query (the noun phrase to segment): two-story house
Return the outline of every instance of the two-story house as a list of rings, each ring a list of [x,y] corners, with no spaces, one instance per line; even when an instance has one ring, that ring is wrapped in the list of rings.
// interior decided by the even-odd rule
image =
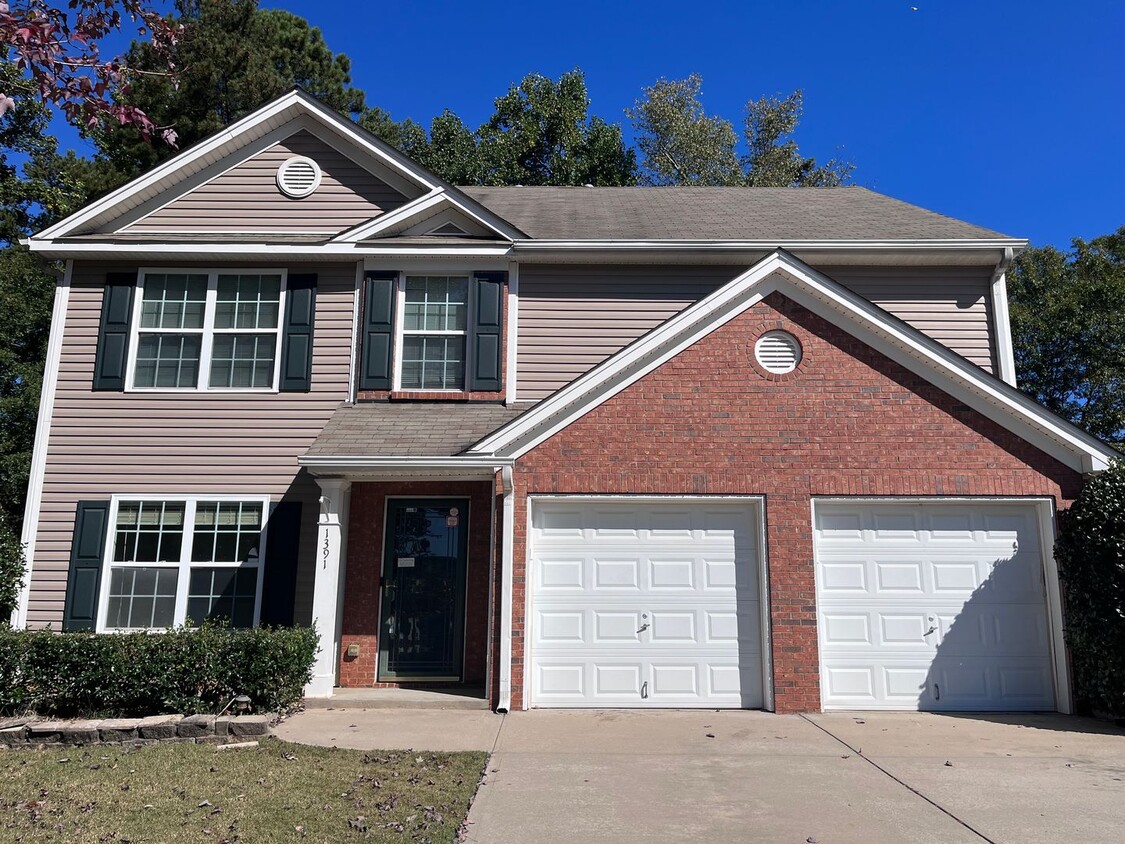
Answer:
[[[419,683],[485,687],[493,707],[756,707],[788,712],[826,708],[1070,709],[1058,579],[1051,553],[1057,513],[1115,453],[1015,390],[1004,272],[1024,242],[861,189],[451,187],[302,92],[290,93],[29,240],[32,250],[66,264],[56,298],[24,537],[31,565],[16,623],[104,632],[151,629],[221,617],[236,625],[314,623],[322,641],[309,696],[331,696],[335,687]]]

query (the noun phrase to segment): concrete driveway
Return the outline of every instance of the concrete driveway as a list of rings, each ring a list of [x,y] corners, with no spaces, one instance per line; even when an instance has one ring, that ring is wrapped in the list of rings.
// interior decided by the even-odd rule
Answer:
[[[887,713],[778,716],[760,712],[714,711],[532,711],[499,716],[484,712],[418,712],[372,709],[305,712],[278,730],[282,738],[343,746],[446,750],[480,748],[494,753],[469,816],[468,841],[486,844],[574,842],[680,842],[696,840],[723,842],[1008,842],[1119,841],[1125,826],[1125,733],[1095,722],[1053,715],[975,716]]]

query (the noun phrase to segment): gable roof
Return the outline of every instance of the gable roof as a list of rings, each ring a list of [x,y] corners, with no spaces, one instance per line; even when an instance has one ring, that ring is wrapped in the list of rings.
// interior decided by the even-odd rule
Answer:
[[[412,188],[413,195],[446,195],[473,215],[513,229],[475,201],[417,164],[397,150],[300,89],[294,89],[159,165],[128,183],[33,236],[30,241],[47,241],[78,233],[87,233],[127,215],[142,213],[147,206],[188,192],[225,171],[230,157],[239,151],[258,152],[304,128],[335,146],[351,149],[358,157],[370,159],[400,188]]]
[[[915,206],[860,187],[814,188],[677,187],[465,187],[461,190],[537,240],[668,240],[743,241],[977,239],[1007,239],[1005,235]]]
[[[1042,407],[1028,397],[784,251],[778,249],[738,277],[669,320],[473,446],[465,454],[517,458],[775,291],[839,326],[869,346],[879,351],[1076,471],[1083,473],[1105,469],[1111,459],[1120,456],[1115,450]]]

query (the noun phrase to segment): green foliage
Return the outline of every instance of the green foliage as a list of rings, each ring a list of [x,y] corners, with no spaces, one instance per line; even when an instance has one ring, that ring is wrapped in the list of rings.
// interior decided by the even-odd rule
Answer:
[[[309,679],[319,639],[312,628],[259,628],[241,631],[208,624],[198,629],[178,629],[160,633],[103,634],[0,630],[0,712],[33,711],[42,715],[75,716],[137,716],[169,712],[192,713],[217,712],[237,694],[248,695],[258,711],[280,711],[298,702]]]
[[[0,629],[5,626],[17,604],[20,589],[26,570],[23,546],[13,527],[12,523],[4,513],[0,511]],[[0,665],[0,677],[4,676],[2,663]]]
[[[748,153],[740,157],[737,151],[738,138],[732,123],[721,116],[707,115],[699,98],[703,79],[696,73],[683,80],[660,80],[645,89],[643,98],[625,112],[634,122],[638,146],[643,155],[641,182],[653,185],[725,186],[736,185],[771,187],[836,186],[848,182],[855,165],[832,158],[823,165],[801,155],[792,136],[803,113],[803,92],[799,89],[783,98],[765,97],[747,102],[743,139]]]
[[[1007,278],[1017,377],[1021,389],[1054,412],[1108,442],[1125,443],[1125,226],[1116,232],[1090,241],[1074,240],[1072,252],[1065,254],[1050,246],[1029,249],[1019,256]]]
[[[1075,504],[1063,515],[1055,551],[1066,598],[1066,636],[1070,648],[1076,698],[1088,709],[1117,718],[1125,718],[1125,463],[1116,460],[1108,470],[1090,478]]]
[[[125,57],[134,77],[127,102],[144,110],[159,128],[175,130],[179,149],[192,145],[298,85],[343,114],[359,114],[364,108],[364,93],[350,85],[350,61],[346,55],[332,53],[319,30],[300,17],[279,9],[259,9],[256,0],[177,0],[176,11],[184,32],[173,48],[172,58],[180,70],[176,80],[166,72],[166,61],[148,42],[135,42]],[[99,147],[102,167],[124,181],[145,171],[178,151],[165,143],[148,143],[135,128],[105,123],[91,135]]]

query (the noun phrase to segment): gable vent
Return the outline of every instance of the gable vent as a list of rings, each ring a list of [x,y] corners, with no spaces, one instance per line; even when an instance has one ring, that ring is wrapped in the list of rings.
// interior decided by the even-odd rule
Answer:
[[[786,374],[794,371],[800,363],[802,354],[801,345],[795,336],[783,331],[770,331],[760,337],[756,342],[754,351],[757,362],[768,372],[775,374]]]
[[[288,196],[295,198],[301,198],[309,195],[315,191],[320,184],[322,174],[319,165],[310,158],[299,156],[286,160],[278,169],[276,179],[280,190]]]

